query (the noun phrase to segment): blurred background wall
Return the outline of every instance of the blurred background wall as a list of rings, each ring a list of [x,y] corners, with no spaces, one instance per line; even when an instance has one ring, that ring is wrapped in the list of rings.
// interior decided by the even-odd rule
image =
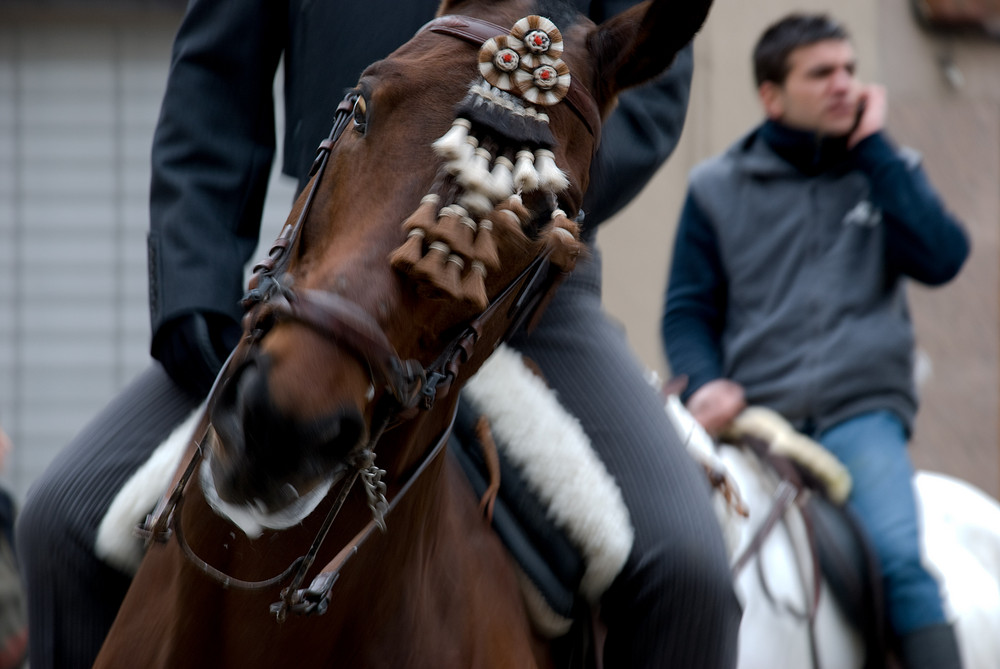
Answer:
[[[148,363],[149,328],[146,264],[150,147],[168,70],[171,44],[183,12],[184,0],[0,0],[0,421],[15,444],[1,480],[21,499],[33,479],[91,418]],[[272,178],[262,237],[270,244],[289,210],[294,186],[276,173]]]
[[[1,480],[20,498],[45,465],[148,361],[145,255],[150,144],[167,72],[171,42],[184,6],[180,0],[0,0],[0,422],[16,444]],[[651,368],[668,375],[659,340],[659,322],[674,230],[690,167],[725,148],[760,119],[749,66],[751,47],[764,26],[791,10],[828,11],[845,22],[854,34],[862,78],[884,82],[890,93],[890,134],[924,153],[926,169],[949,205],[967,224],[974,242],[973,256],[958,280],[939,290],[911,290],[920,345],[930,366],[914,447],[917,464],[966,478],[994,495],[1000,494],[1000,467],[998,342],[1000,194],[1000,42],[971,31],[928,31],[915,20],[909,0],[717,0],[707,26],[696,42],[695,79],[684,137],[675,155],[638,198],[600,233],[599,243],[605,256],[606,304],[626,329],[638,355]],[[288,210],[293,185],[273,176],[262,238],[270,242]]]

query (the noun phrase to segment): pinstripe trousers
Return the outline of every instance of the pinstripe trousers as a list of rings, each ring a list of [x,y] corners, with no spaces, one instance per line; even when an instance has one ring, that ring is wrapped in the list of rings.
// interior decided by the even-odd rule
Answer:
[[[605,667],[664,667],[722,669],[735,666],[740,609],[733,590],[722,537],[712,512],[706,478],[690,459],[668,421],[661,398],[643,381],[642,368],[630,350],[623,331],[600,308],[600,258],[596,251],[563,283],[534,333],[516,336],[511,344],[537,362],[568,410],[578,417],[604,463],[621,488],[636,531],[634,548],[623,570],[602,601],[602,616],[608,628],[605,650]],[[175,386],[157,363],[133,382],[66,447],[31,488],[19,518],[16,537],[28,592],[31,669],[83,669],[91,666],[129,584],[129,577],[95,558],[93,549],[97,527],[116,493],[156,447],[201,401]]]
[[[566,409],[580,420],[595,449],[621,489],[635,529],[634,546],[624,568],[601,601],[601,616],[607,627],[603,665],[608,668],[673,667],[680,669],[718,669],[736,666],[737,638],[741,609],[734,591],[722,536],[710,504],[709,488],[705,475],[690,458],[665,413],[663,398],[644,380],[644,370],[630,348],[624,331],[601,307],[601,258],[593,246],[590,257],[581,263],[559,289],[533,333],[517,335],[510,344],[536,362]]]

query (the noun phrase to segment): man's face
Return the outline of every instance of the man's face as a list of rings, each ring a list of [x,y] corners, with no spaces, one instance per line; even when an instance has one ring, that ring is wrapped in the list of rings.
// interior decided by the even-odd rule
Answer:
[[[817,132],[829,136],[843,136],[849,134],[855,124],[862,87],[855,75],[856,59],[852,45],[846,40],[830,39],[794,49],[789,56],[789,72],[783,85],[767,82],[762,83],[759,92],[768,117],[798,129]]]

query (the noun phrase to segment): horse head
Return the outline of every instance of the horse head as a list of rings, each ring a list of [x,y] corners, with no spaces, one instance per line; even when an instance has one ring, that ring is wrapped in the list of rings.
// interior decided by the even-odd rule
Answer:
[[[569,271],[582,249],[575,220],[588,185],[589,165],[599,143],[600,125],[619,92],[662,73],[702,24],[711,2],[643,2],[598,26],[563,2],[518,0],[486,2],[444,1],[436,18],[390,56],[369,66],[339,109],[334,130],[320,148],[312,179],[294,205],[285,229],[252,281],[243,339],[218,380],[210,401],[211,433],[209,467],[213,483],[223,501],[278,511],[350,466],[384,431],[446,395],[453,404],[460,383],[474,372],[508,330],[526,316],[517,308],[537,278]],[[401,470],[412,466],[419,453],[401,452],[382,456]]]

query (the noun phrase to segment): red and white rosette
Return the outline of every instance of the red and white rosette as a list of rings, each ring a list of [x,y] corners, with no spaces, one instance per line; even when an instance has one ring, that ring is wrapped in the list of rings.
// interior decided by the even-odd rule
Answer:
[[[525,51],[522,67],[531,70],[543,64],[538,58],[545,56],[553,60],[558,60],[562,53],[564,46],[562,36],[559,30],[551,20],[537,15],[531,15],[521,19],[512,27],[510,37],[522,45]]]
[[[524,45],[507,35],[500,35],[486,41],[481,48],[479,54],[479,70],[484,79],[492,85],[504,91],[513,92],[517,90],[513,79],[514,75],[520,68],[522,59],[525,54]]]
[[[543,106],[551,106],[563,99],[569,89],[571,79],[568,66],[562,61],[557,59],[551,59],[543,55],[538,57],[538,65],[531,70],[519,69],[514,75],[514,81],[518,93],[528,102]]]
[[[571,79],[568,66],[560,59],[564,46],[561,33],[552,21],[541,16],[533,15],[519,19],[508,35],[497,36],[486,41],[479,52],[479,69],[485,80],[497,88],[520,96],[530,103],[545,106],[553,105],[559,102],[569,90]]]

